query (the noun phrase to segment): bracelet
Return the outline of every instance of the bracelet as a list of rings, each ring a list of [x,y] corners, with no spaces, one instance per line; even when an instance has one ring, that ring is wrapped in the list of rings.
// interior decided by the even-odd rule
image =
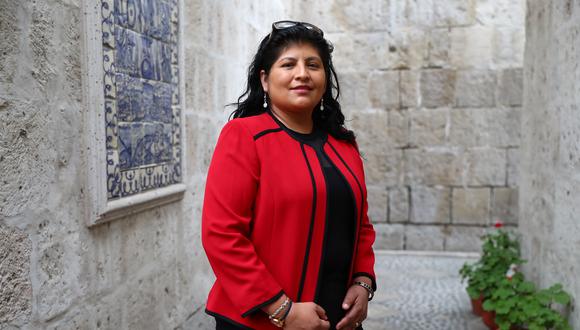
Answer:
[[[269,319],[276,318],[279,313],[289,304],[290,300],[288,297],[287,297],[283,303],[269,316],[271,318]]]
[[[287,297],[283,303],[270,315],[269,314],[269,319],[271,323],[272,323],[276,326],[282,328],[284,325],[284,320],[287,313],[284,313],[284,315],[281,319],[277,317],[280,312],[290,304],[291,304],[291,300]]]
[[[372,300],[374,296],[374,292],[371,286],[364,282],[360,281],[356,281],[352,284],[357,285],[358,285],[366,289],[369,294],[368,301],[370,301]]]
[[[289,313],[292,307],[293,302],[291,300],[290,302],[287,309],[286,310],[284,314],[281,318],[282,321],[286,321],[285,320]]]

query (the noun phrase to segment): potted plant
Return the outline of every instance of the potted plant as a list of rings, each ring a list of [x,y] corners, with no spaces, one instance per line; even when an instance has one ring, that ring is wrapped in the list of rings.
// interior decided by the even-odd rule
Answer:
[[[505,271],[512,265],[521,265],[524,261],[520,256],[520,250],[519,241],[509,232],[502,229],[503,225],[499,221],[493,226],[498,229],[483,236],[482,254],[479,260],[472,264],[465,263],[460,270],[460,275],[463,281],[467,281],[466,291],[471,299],[473,311],[477,316],[482,314],[481,304],[496,288],[498,284],[505,276]]]
[[[508,271],[508,274],[499,282],[497,287],[485,301],[483,305],[484,310],[495,314],[495,322],[500,330],[518,329],[541,330],[547,329],[564,330],[572,330],[567,321],[553,306],[556,303],[566,306],[570,303],[571,298],[569,294],[563,290],[562,285],[558,283],[547,289],[537,290],[533,282],[526,281],[522,273]]]
[[[464,264],[460,271],[460,274],[463,280],[467,280],[467,286],[466,290],[471,300],[472,310],[474,314],[480,316],[483,311],[482,306],[485,295],[483,294],[492,290],[492,281],[497,275],[492,274],[488,268],[484,266],[479,262],[472,264]]]

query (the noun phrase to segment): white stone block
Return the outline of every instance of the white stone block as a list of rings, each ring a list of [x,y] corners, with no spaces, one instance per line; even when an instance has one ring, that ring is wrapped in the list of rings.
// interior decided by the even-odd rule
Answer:
[[[400,187],[394,187],[388,190],[389,200],[389,208],[388,221],[391,223],[408,222],[409,220],[410,196],[409,187],[404,186]]]
[[[434,1],[434,22],[435,26],[468,26],[473,24],[475,20],[475,4],[476,0],[448,0],[444,1]]]
[[[380,149],[376,148],[376,149],[361,146],[361,153],[364,160],[366,179],[366,184],[380,184],[388,186],[396,186],[402,184],[403,180],[403,174],[402,170],[403,166],[403,152],[398,149],[386,148]]]
[[[433,8],[435,0],[405,0],[401,1],[388,1],[387,4],[388,8],[387,29],[393,33],[396,34],[399,30],[410,27],[417,27],[426,28],[433,25]]]
[[[394,41],[394,45],[389,48],[391,53],[395,52],[399,56],[395,67],[398,69],[421,69],[427,66],[429,54],[429,41],[428,34],[422,29],[415,27],[401,29],[396,35],[393,36]]]
[[[526,4],[526,0],[477,0],[475,9],[477,22],[480,24],[488,26],[509,27],[525,27]]]
[[[388,193],[386,188],[379,186],[367,186],[367,199],[369,207],[368,214],[370,218],[372,223],[382,223],[387,222],[388,196]]]
[[[409,149],[405,150],[405,184],[412,185],[419,184],[431,186],[436,185],[462,185],[465,179],[464,166],[464,157],[463,153],[450,149],[434,149],[420,148],[418,149]]]
[[[405,250],[424,251],[444,251],[444,243],[446,235],[445,232],[445,227],[441,226],[407,226],[405,231],[406,239]]]
[[[461,70],[457,72],[457,78],[455,94],[455,107],[470,107],[474,108],[479,107],[495,107],[495,93],[497,86],[496,72],[491,70]]]
[[[30,261],[32,249],[31,242],[26,233],[18,229],[9,227],[2,224],[0,227],[0,251],[2,251],[2,268],[0,271],[0,291],[3,301],[0,305],[0,320],[7,323],[12,322],[16,323],[28,317],[32,310],[33,299],[30,271]]]
[[[403,250],[405,242],[405,226],[398,224],[378,224],[373,226],[376,232],[376,238],[374,243],[373,248],[377,250]]]
[[[422,106],[429,108],[432,108],[448,106],[452,104],[455,90],[456,80],[456,73],[454,70],[442,69],[433,69],[431,70],[423,70],[421,73],[420,87],[421,93]]]
[[[352,119],[351,126],[358,138],[359,143],[365,150],[370,151],[370,149],[380,149],[404,146],[408,144],[408,119],[407,112],[403,110],[399,111],[387,111],[379,109],[372,109],[365,111],[357,112],[352,114]]]
[[[405,108],[414,107],[418,107],[420,100],[420,81],[421,71],[415,70],[400,70],[400,89],[401,107]]]
[[[492,191],[493,200],[492,198],[492,221],[500,220],[505,224],[518,225],[518,188],[494,188]]]
[[[430,224],[445,224],[450,223],[451,202],[450,201],[450,188],[444,187],[430,187],[417,185],[411,187],[411,197],[412,201],[411,218],[411,223]]]
[[[450,127],[449,140],[451,145],[470,147],[480,146],[499,147],[517,147],[520,142],[520,115],[521,109],[515,108],[502,109],[494,108],[466,109],[452,109],[450,113],[451,122]]]
[[[412,147],[419,147],[443,145],[446,143],[449,124],[449,109],[442,108],[444,109],[423,109],[415,110],[410,112],[410,142]]]
[[[493,42],[493,47],[494,49],[493,54],[495,67],[500,68],[506,68],[521,67],[524,61],[523,56],[524,56],[525,38],[525,29],[521,26],[516,28],[496,28],[494,33]]]
[[[487,69],[492,67],[494,63],[494,46],[495,31],[493,27],[483,26],[471,26],[469,27],[459,27],[451,29],[451,48],[450,57],[452,66],[461,69],[472,68]]]
[[[521,106],[522,102],[523,94],[523,72],[521,68],[513,69],[502,70],[501,75],[500,82],[498,87],[499,89],[498,96],[500,104],[508,106]]]
[[[399,71],[375,71],[370,73],[368,81],[368,92],[370,100],[370,105],[374,108],[380,108],[387,109],[398,108],[400,104],[399,89]]]
[[[428,47],[429,53],[428,58],[428,62],[431,67],[441,67],[445,68],[450,66],[450,53],[451,45],[450,30],[447,28],[438,28],[430,30],[429,37],[430,37]]]
[[[388,22],[388,12],[391,3],[384,1],[372,1],[364,0],[362,1],[345,1],[341,2],[327,1],[295,1],[290,3],[293,13],[298,17],[294,18],[303,21],[312,22],[321,28],[326,32],[355,31],[368,31],[385,30]]]
[[[506,176],[507,170],[507,157],[505,149],[487,148],[476,148],[467,151],[466,156],[467,181],[468,186],[505,186],[507,182]]]
[[[517,187],[519,182],[520,162],[520,152],[519,148],[508,148],[507,151],[507,182],[509,187]]]
[[[490,203],[491,193],[489,188],[453,188],[452,193],[452,224],[463,224],[486,225],[490,224]]]
[[[485,233],[485,228],[481,227],[451,226],[450,228],[450,233],[448,237],[446,237],[445,244],[445,251],[466,252],[475,252],[480,253],[481,251],[482,242],[481,238]]]
[[[341,89],[341,94],[339,100],[341,103],[342,109],[345,115],[357,111],[365,110],[370,106],[369,85],[369,78],[368,73],[364,72],[352,72],[340,73],[338,77]]]
[[[361,72],[367,72],[373,70],[388,70],[400,67],[401,60],[401,54],[392,50],[392,46],[397,44],[392,36],[382,31],[375,32],[355,33],[351,32],[347,33],[329,34],[328,38],[334,45],[333,60],[335,67],[341,72],[352,71]]]

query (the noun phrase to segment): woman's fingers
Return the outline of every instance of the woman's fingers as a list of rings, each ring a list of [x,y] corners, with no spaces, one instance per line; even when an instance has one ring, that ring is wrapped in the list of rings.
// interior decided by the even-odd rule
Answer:
[[[294,303],[286,319],[286,329],[307,329],[326,330],[330,328],[330,324],[325,311],[322,307],[312,302],[307,302],[303,303]]]
[[[320,320],[321,324],[320,322],[320,328],[324,330],[326,330],[330,328],[330,322],[326,320]]]
[[[344,329],[349,329],[353,328],[355,323],[363,319],[362,310],[363,309],[360,303],[355,302],[352,307],[343,318],[337,325],[337,329],[339,330]]]
[[[323,320],[327,321],[328,319],[328,318],[324,309],[320,306],[316,304],[314,304],[315,306],[315,310],[319,317]]]
[[[354,303],[357,297],[358,296],[356,291],[351,289],[348,290],[346,295],[343,301],[342,307],[344,310],[348,310]]]
[[[346,329],[350,329],[355,328],[355,324],[358,322],[362,322],[366,317],[366,312],[368,303],[366,290],[364,288],[357,286],[353,286],[348,290],[343,303],[343,308],[348,310],[348,311],[341,321],[337,325],[337,330]]]

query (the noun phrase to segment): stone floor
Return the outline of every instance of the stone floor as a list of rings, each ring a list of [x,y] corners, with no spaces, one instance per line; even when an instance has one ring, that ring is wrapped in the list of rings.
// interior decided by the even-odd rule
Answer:
[[[460,253],[394,251],[376,251],[377,256],[376,265],[378,291],[369,307],[369,314],[363,325],[365,330],[487,330],[486,326],[482,323],[480,318],[473,315],[468,297],[458,275],[458,271],[465,262],[473,262],[478,256],[474,254]],[[215,322],[201,311],[180,329],[215,330]]]
[[[364,323],[364,330],[483,330],[487,329],[480,319],[472,314],[469,299],[459,278],[458,271],[465,261],[471,262],[477,258],[476,254],[397,251],[378,251],[376,266],[378,291],[370,305],[368,318]]]

